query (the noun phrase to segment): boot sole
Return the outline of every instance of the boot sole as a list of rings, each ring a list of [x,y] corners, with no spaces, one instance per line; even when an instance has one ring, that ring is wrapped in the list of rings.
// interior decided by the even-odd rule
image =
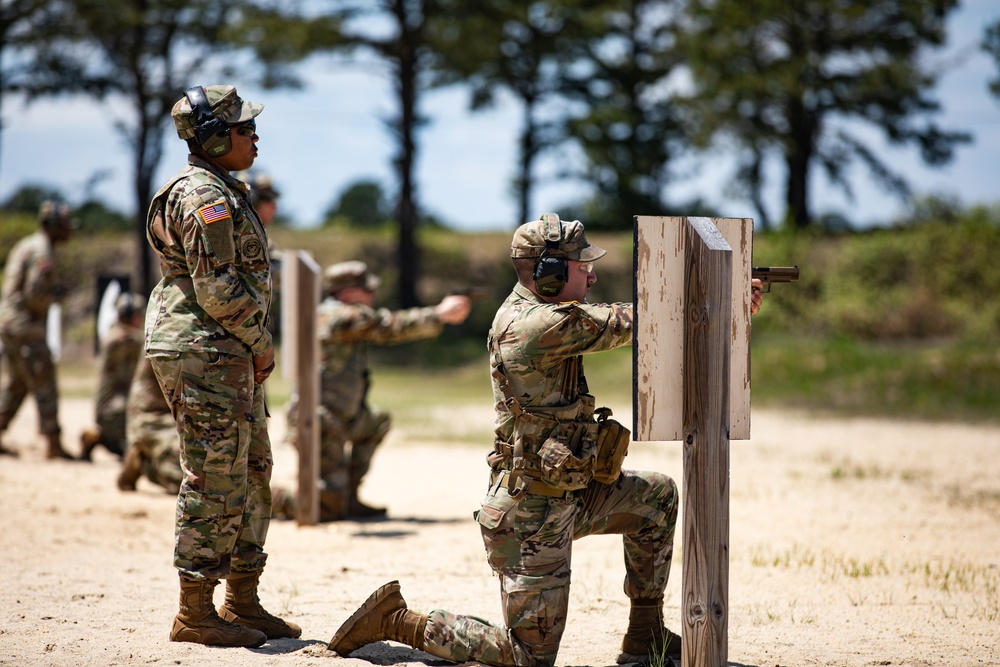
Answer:
[[[335,651],[343,657],[347,657],[351,652],[343,653],[335,647],[343,640],[343,638],[353,630],[354,626],[359,620],[370,612],[372,608],[378,605],[386,595],[400,592],[401,588],[398,580],[394,580],[382,586],[369,596],[362,606],[351,615],[340,627],[335,633],[328,644],[328,650]]]
[[[208,646],[234,647],[245,648],[258,648],[264,645],[267,640],[267,636],[263,633],[259,631],[260,637],[251,641],[242,642],[218,640],[212,641],[205,641],[200,639],[197,630],[191,629],[187,629],[177,632],[172,632],[170,636],[170,641],[179,642],[195,643]]]

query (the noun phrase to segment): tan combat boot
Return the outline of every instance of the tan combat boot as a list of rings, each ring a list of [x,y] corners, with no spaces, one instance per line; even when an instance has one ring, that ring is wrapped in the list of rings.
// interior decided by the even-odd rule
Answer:
[[[329,643],[328,648],[345,657],[362,646],[379,641],[388,640],[399,642],[420,650],[424,648],[424,631],[428,621],[428,617],[409,610],[401,594],[399,581],[392,581],[376,590],[354,614],[338,629]]]
[[[59,434],[51,434],[46,436],[47,444],[46,458],[50,460],[55,459],[63,459],[72,460],[75,458],[64,450],[61,443],[61,438]]]
[[[82,432],[80,437],[81,445],[81,451],[79,459],[83,461],[92,461],[92,452],[101,441],[100,429],[95,427],[86,429]]]
[[[229,622],[264,633],[268,639],[285,638],[298,638],[302,632],[300,626],[274,616],[268,612],[261,606],[257,592],[261,570],[249,572],[231,572],[227,579],[225,602],[219,610],[220,617]]]
[[[661,656],[677,659],[681,659],[681,638],[665,627],[663,621],[662,606],[663,598],[632,600],[628,628],[622,642],[622,651],[617,660],[618,664],[641,662],[647,665]]]
[[[142,456],[138,449],[134,447],[130,447],[127,451],[124,458],[123,466],[117,481],[118,488],[123,491],[135,491],[137,482],[142,474]]]
[[[266,642],[267,638],[263,632],[231,623],[220,618],[215,609],[213,601],[213,592],[218,580],[188,580],[181,577],[180,610],[175,619],[170,635],[171,641],[196,643],[215,646],[260,647]]]

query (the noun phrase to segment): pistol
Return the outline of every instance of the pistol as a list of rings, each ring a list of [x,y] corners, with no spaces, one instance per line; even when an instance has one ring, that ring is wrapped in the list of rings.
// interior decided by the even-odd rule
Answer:
[[[448,291],[447,295],[466,296],[473,302],[480,301],[489,297],[489,290],[484,287],[466,287]]]
[[[777,283],[790,283],[799,279],[799,266],[783,267],[758,267],[754,266],[752,269],[752,278],[761,279],[764,288],[763,292],[770,292],[770,285]]]

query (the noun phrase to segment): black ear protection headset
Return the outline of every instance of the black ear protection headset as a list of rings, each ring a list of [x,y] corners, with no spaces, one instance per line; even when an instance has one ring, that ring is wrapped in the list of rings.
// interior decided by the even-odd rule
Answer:
[[[188,89],[185,93],[192,110],[194,124],[195,138],[198,144],[212,157],[221,157],[232,150],[232,142],[230,134],[230,126],[224,121],[214,115],[206,96],[205,89],[201,86],[196,86]]]
[[[543,226],[543,234],[546,246],[539,257],[535,267],[533,276],[537,293],[542,296],[549,297],[557,296],[562,290],[568,278],[568,267],[566,253],[559,250],[562,233],[562,226],[557,214],[549,213],[542,216]]]

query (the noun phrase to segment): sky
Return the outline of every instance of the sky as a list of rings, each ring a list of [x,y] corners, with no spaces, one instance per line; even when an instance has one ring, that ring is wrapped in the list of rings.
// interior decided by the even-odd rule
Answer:
[[[343,188],[362,178],[393,186],[391,163],[395,148],[383,121],[393,113],[390,82],[370,68],[335,66],[327,59],[312,59],[305,75],[307,87],[300,91],[264,91],[235,82],[242,97],[266,105],[258,120],[259,154],[254,170],[271,175],[281,193],[280,213],[298,226],[315,226]],[[494,109],[470,113],[466,91],[456,88],[425,93],[420,110],[431,122],[418,133],[417,196],[421,208],[456,229],[476,232],[516,227],[517,204],[510,187],[517,157],[516,145],[521,109],[511,98],[502,96]],[[61,98],[25,105],[15,99],[5,100],[0,148],[0,201],[24,185],[48,185],[61,190],[72,205],[82,202],[95,174],[107,174],[93,189],[98,199],[125,213],[134,208],[131,184],[131,153],[113,127],[116,119],[127,119],[129,110],[121,98],[100,102],[79,98]],[[957,197],[966,205],[1000,203],[996,176],[1000,162],[1000,101],[989,94],[986,81],[997,76],[996,65],[978,49],[984,26],[1000,18],[1000,4],[993,0],[965,0],[950,18],[948,47],[930,55],[930,62],[945,68],[934,94],[944,109],[935,119],[944,128],[972,132],[974,142],[958,147],[953,161],[942,169],[924,166],[916,149],[888,147],[875,130],[854,128],[890,166],[906,176],[915,193]],[[852,172],[853,202],[814,172],[811,187],[814,214],[839,211],[864,226],[888,223],[906,211],[906,204],[876,188],[863,167]],[[680,160],[676,170],[683,173],[667,193],[670,200],[689,200],[701,196],[729,217],[755,217],[749,203],[726,196],[733,165],[723,152]],[[540,177],[530,208],[540,216],[586,195],[582,184],[556,181],[551,175],[572,155],[554,154],[540,159],[535,174]],[[154,189],[185,164],[187,147],[172,131],[165,139],[166,152],[154,179]],[[781,215],[783,169],[776,162],[768,167],[767,207],[774,218]],[[647,216],[658,211],[636,211]]]

